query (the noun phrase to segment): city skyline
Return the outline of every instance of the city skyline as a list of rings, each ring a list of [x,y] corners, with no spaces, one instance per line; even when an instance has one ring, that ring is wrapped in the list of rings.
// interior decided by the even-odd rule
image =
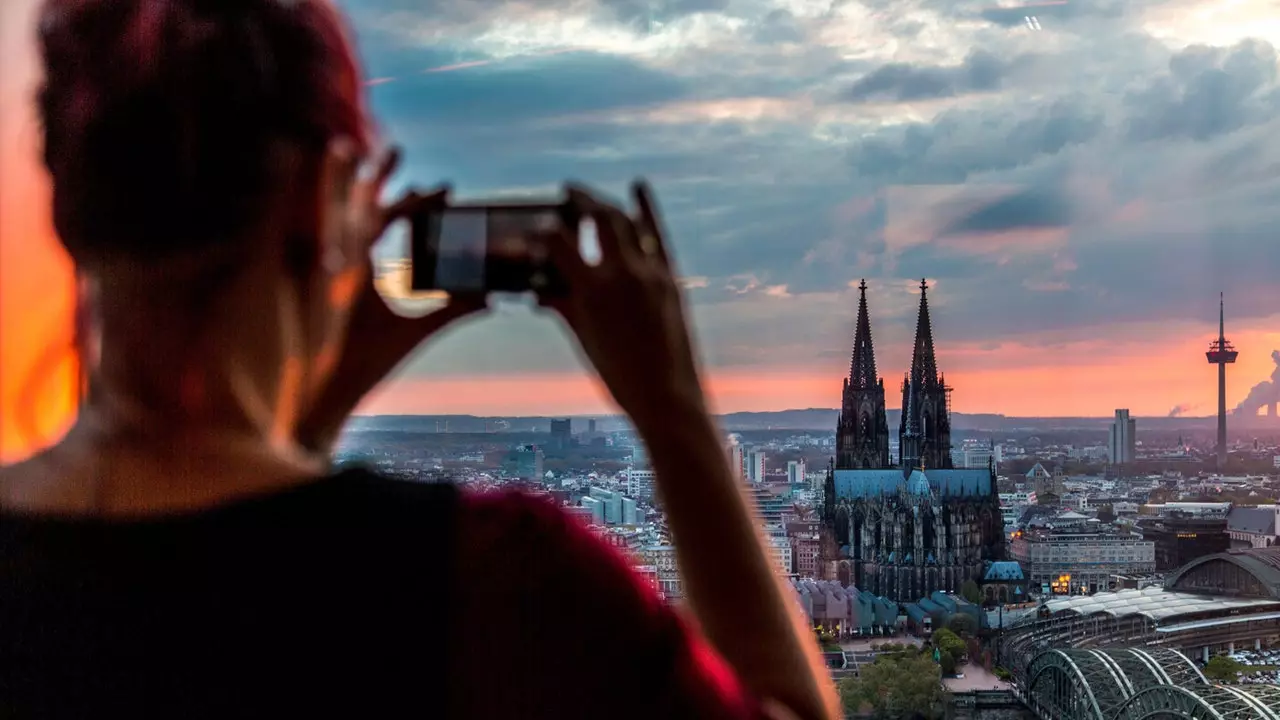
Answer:
[[[620,196],[633,175],[649,176],[666,213],[717,412],[836,406],[847,365],[859,278],[869,281],[880,371],[891,388],[905,370],[919,277],[931,280],[940,366],[955,389],[956,410],[1022,416],[1105,416],[1124,406],[1138,416],[1209,415],[1215,405],[1214,368],[1205,366],[1203,350],[1216,333],[1217,293],[1226,291],[1228,333],[1241,355],[1226,377],[1229,408],[1277,370],[1270,353],[1280,347],[1280,244],[1270,239],[1280,220],[1272,168],[1280,149],[1280,99],[1275,50],[1280,34],[1264,3],[1194,0],[1099,6],[1077,3],[1042,8],[1035,31],[981,3],[907,0],[888,11],[872,0],[809,8],[774,0],[709,4],[667,3],[639,14],[618,3],[441,3],[418,9],[394,0],[346,0],[369,79],[371,107],[386,138],[405,146],[406,162],[396,187],[450,180],[465,197],[548,194],[568,176]],[[37,77],[30,39],[34,0],[4,4],[3,161],[0,166],[0,221],[1,412],[7,422],[36,387],[36,426],[58,428],[70,415],[69,364],[42,383],[30,379],[70,344],[70,268],[53,241],[31,98]],[[366,413],[597,414],[612,407],[552,321],[510,307],[440,338],[361,408]],[[0,452],[20,445],[6,422],[0,424]],[[379,251],[384,259],[403,252],[393,241]]]

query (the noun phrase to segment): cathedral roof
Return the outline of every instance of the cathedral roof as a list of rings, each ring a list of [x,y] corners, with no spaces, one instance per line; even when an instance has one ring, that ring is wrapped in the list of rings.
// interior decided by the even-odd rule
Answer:
[[[930,485],[923,471],[918,469],[913,470],[907,482],[907,493],[913,495],[926,496],[930,494]]]
[[[991,564],[984,576],[984,581],[1021,581],[1025,579],[1022,569],[1019,563],[1015,561],[996,561]]]
[[[866,469],[834,470],[835,496],[840,499],[871,498],[897,494],[904,483],[903,471],[896,469]],[[994,484],[990,470],[986,468],[974,469],[936,469],[922,473],[930,490],[939,497],[985,497],[994,493]]]

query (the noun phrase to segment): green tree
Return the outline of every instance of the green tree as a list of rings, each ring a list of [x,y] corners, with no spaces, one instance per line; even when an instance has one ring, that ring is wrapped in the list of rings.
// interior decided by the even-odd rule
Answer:
[[[950,615],[946,623],[946,628],[961,637],[972,636],[976,635],[979,629],[977,621],[971,614],[961,612]]]
[[[921,717],[934,720],[943,716],[944,704],[940,670],[928,653],[903,652],[890,655],[881,655],[871,664],[862,666],[860,676],[847,678],[841,682],[839,690],[844,707],[851,712],[859,712],[868,707],[876,718],[887,720],[904,720],[908,718]]]
[[[963,582],[960,589],[960,595],[967,601],[976,605],[980,605],[982,601],[982,597],[980,589],[977,583],[973,579],[968,579]]]
[[[939,666],[943,676],[950,676],[955,675],[957,663],[956,658],[949,652],[939,652]]]
[[[1209,660],[1204,669],[1204,673],[1209,679],[1221,682],[1231,682],[1236,680],[1236,673],[1244,670],[1243,664],[1226,656],[1214,656]]]
[[[966,645],[962,639],[952,631],[945,628],[934,631],[932,638],[932,644],[942,652],[951,654],[954,658],[958,658],[966,652]]]

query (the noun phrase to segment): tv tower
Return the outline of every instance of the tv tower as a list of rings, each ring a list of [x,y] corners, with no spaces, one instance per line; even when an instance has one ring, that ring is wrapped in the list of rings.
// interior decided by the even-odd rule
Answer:
[[[1238,353],[1225,337],[1224,326],[1224,305],[1223,294],[1220,293],[1219,337],[1211,343],[1206,355],[1208,362],[1218,367],[1218,402],[1216,455],[1218,472],[1225,470],[1227,451],[1226,428],[1226,365],[1235,363]]]

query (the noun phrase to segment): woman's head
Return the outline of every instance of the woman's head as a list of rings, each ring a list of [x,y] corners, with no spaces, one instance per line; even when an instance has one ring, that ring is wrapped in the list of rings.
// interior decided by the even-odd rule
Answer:
[[[203,276],[237,275],[247,267],[280,269],[271,280],[301,299],[292,322],[300,326],[307,352],[316,355],[341,323],[327,310],[326,246],[343,234],[333,229],[334,204],[344,202],[355,164],[333,163],[335,147],[352,157],[362,157],[371,142],[360,73],[342,21],[328,0],[46,0],[38,32],[46,78],[38,99],[45,130],[44,158],[53,180],[53,220],[62,242],[83,272],[103,280],[145,288],[153,280],[157,290],[177,267],[209,296],[199,304],[217,304],[221,285]],[[112,299],[104,293],[100,300],[108,313]],[[173,304],[178,299],[156,297],[157,303]]]
[[[338,16],[327,0],[48,0],[39,29],[47,80],[38,98],[46,129],[44,158],[53,178],[55,223],[64,244],[76,260],[90,266],[98,259],[150,260],[235,242],[268,213],[282,170],[275,148],[288,143],[318,163],[329,143],[340,136],[367,145],[368,135],[358,68]]]

